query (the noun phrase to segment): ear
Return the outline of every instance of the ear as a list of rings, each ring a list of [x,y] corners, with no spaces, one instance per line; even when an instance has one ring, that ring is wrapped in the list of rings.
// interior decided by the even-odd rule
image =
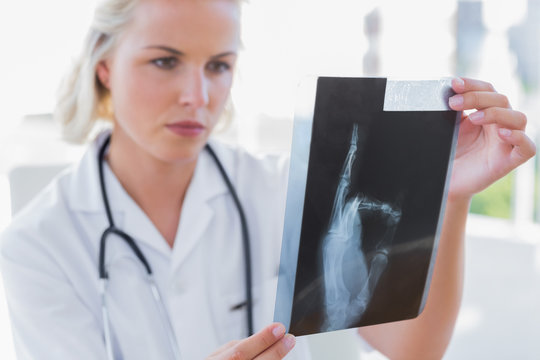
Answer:
[[[110,81],[109,83],[110,76],[109,65],[107,61],[105,60],[101,60],[98,64],[96,69],[96,73],[98,78],[103,86],[108,89],[110,90]]]

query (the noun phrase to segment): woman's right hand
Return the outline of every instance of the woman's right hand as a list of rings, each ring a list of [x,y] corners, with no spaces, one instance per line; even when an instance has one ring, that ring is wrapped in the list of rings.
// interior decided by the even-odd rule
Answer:
[[[293,335],[289,334],[285,334],[285,327],[281,324],[277,323],[273,323],[257,333],[245,339],[232,341],[226,344],[210,355],[206,360],[249,360],[253,359],[262,360],[275,360],[284,358],[287,353],[295,346],[295,339]]]

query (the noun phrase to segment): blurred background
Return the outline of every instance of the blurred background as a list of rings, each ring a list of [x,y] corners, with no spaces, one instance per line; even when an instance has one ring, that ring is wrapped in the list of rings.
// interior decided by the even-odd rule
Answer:
[[[217,135],[227,141],[240,144],[255,152],[288,152],[291,144],[296,88],[300,79],[307,75],[376,76],[421,79],[457,75],[489,80],[499,92],[508,95],[514,107],[526,113],[529,119],[528,135],[540,144],[540,0],[492,0],[474,1],[440,0],[379,1],[373,0],[253,0],[244,5],[243,30],[244,45],[232,94],[235,110],[235,121],[227,130]],[[466,280],[463,303],[453,340],[444,359],[540,359],[540,164],[537,156],[474,198],[467,230]],[[0,2],[0,110],[0,231],[9,223],[12,215],[27,199],[23,196],[11,196],[10,180],[16,185],[28,181],[28,168],[45,167],[43,179],[32,179],[36,185],[44,182],[60,168],[79,159],[85,147],[69,145],[60,140],[58,127],[51,119],[56,91],[63,74],[79,52],[96,0],[77,2],[66,0]],[[310,340],[320,359],[337,357],[328,350],[333,344],[342,350],[342,359],[357,359],[356,347],[341,340],[354,336],[350,331],[314,337]],[[0,298],[0,359],[14,359],[14,355],[5,299]],[[373,353],[367,359],[383,358],[379,354]]]

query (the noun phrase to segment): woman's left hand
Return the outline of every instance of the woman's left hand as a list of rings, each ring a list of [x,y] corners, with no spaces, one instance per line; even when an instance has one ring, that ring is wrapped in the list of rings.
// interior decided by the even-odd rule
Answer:
[[[450,98],[449,104],[452,109],[459,111],[477,109],[468,116],[463,115],[459,133],[458,142],[453,167],[449,193],[449,200],[468,199],[535,155],[535,144],[524,134],[527,121],[526,115],[512,109],[506,96],[496,92],[491,84],[482,81],[465,78],[457,78],[452,80],[452,87],[457,94]]]

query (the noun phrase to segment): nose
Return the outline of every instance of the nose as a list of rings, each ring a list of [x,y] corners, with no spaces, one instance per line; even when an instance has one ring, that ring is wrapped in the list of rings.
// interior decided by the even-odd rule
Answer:
[[[209,100],[207,79],[204,72],[204,69],[194,68],[186,71],[180,80],[181,86],[180,85],[179,103],[184,107],[191,107],[195,109],[202,107],[208,104]]]

